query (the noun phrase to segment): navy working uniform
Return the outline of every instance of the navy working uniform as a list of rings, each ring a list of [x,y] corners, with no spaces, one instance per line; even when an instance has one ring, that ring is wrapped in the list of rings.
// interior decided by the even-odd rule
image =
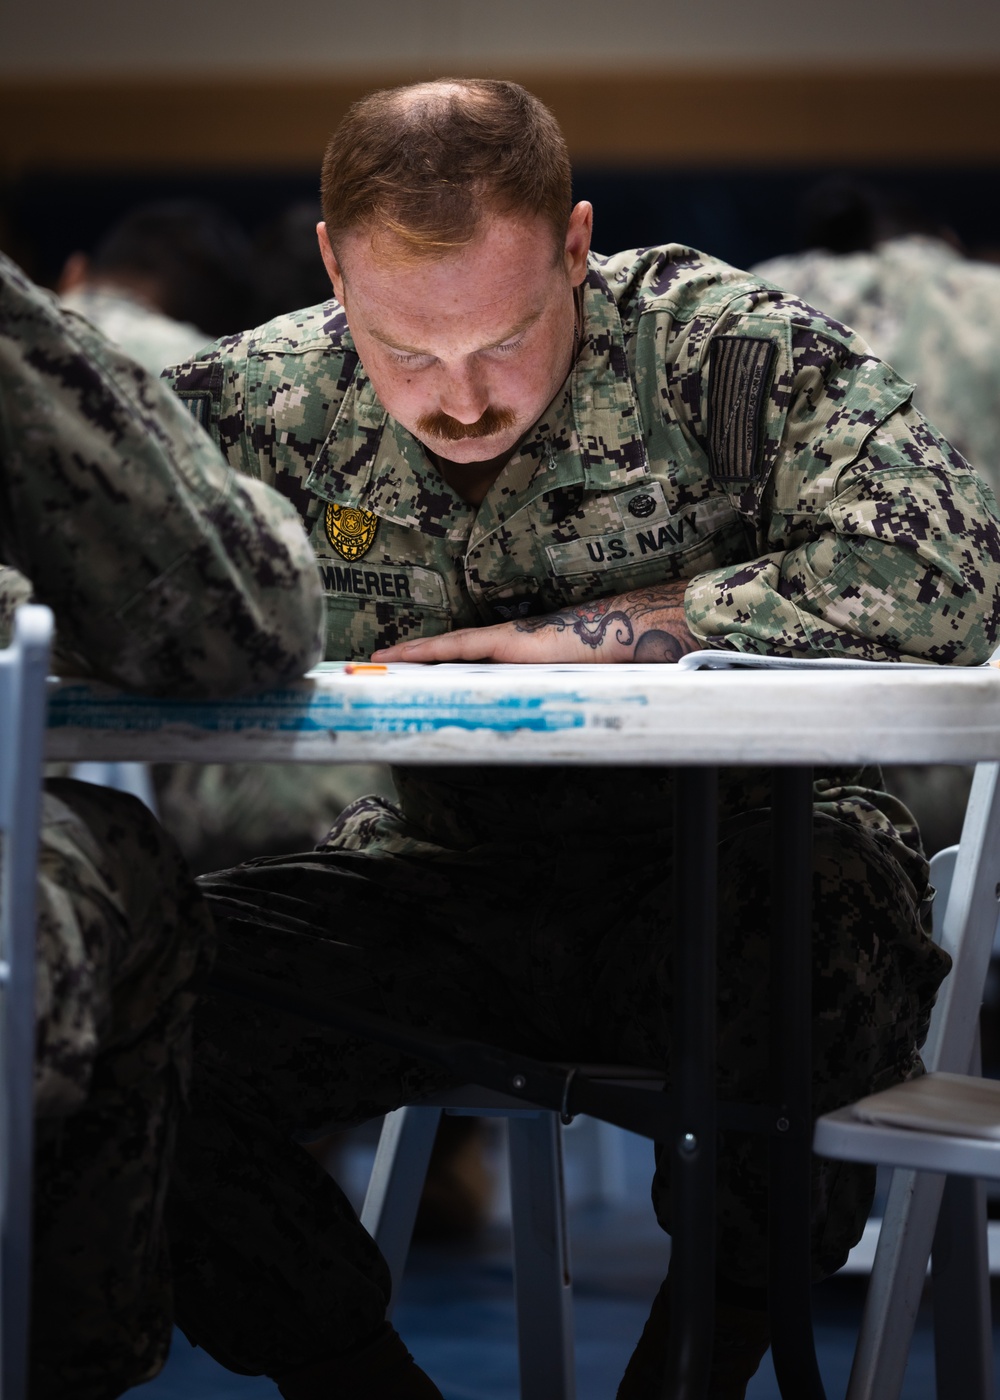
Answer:
[[[751,652],[978,664],[996,646],[1000,545],[994,500],[980,480],[911,405],[911,389],[846,328],[765,283],[692,250],[674,245],[592,260],[583,290],[581,347],[569,376],[476,509],[441,479],[419,443],[385,413],[361,367],[341,307],[330,301],[219,342],[169,377],[234,466],[274,486],[296,504],[318,556],[326,598],[326,658],[356,658],[404,638],[538,614],[684,578],[686,625],[705,645]],[[667,1069],[671,999],[670,913],[679,872],[671,872],[671,773],[647,769],[419,768],[395,772],[400,805],[366,798],[349,807],[316,851],[247,864],[202,880],[220,930],[222,965],[257,971],[291,988],[321,989],[400,1021],[504,1044],[544,1058],[630,1061]],[[217,997],[200,1013],[198,1063],[171,1211],[179,1312],[184,1329],[232,1368],[275,1374],[348,1349],[379,1326],[389,1288],[385,1267],[340,1192],[293,1140],[299,1133],[383,1112],[440,1084],[440,1072],[380,1047]],[[918,1049],[947,958],[929,942],[927,868],[910,814],[881,788],[877,769],[819,772],[815,808],[815,1101],[819,1112],[919,1071]],[[722,773],[719,993],[720,1086],[725,1097],[756,1098],[763,1090],[767,1047],[769,775],[751,766]],[[765,1275],[765,1145],[732,1132],[721,1142],[719,1270],[736,1287],[759,1287]],[[873,1187],[867,1168],[815,1163],[813,1253],[817,1276],[837,1268],[862,1230]],[[652,1193],[660,1222],[670,1229],[668,1165],[659,1164]]]

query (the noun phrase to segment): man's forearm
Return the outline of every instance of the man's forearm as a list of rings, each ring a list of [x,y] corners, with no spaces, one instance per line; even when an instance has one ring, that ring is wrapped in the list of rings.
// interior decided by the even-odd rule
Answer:
[[[373,653],[378,660],[424,662],[489,660],[506,663],[572,663],[673,662],[701,645],[687,629],[684,611],[685,579],[567,607],[557,612],[486,627],[462,629],[430,637],[417,638]]]
[[[684,607],[684,594],[688,580],[675,581],[565,608],[555,613],[521,619],[513,624],[518,632],[533,634],[572,632],[586,647],[596,653],[593,659],[608,662],[676,662],[682,655],[698,649],[700,644],[687,628]]]

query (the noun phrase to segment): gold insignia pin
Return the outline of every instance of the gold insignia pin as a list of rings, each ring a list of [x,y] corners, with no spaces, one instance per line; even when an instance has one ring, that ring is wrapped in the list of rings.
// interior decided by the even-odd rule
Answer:
[[[379,518],[374,513],[329,502],[325,514],[325,526],[328,538],[334,549],[346,560],[353,562],[364,556],[374,543]]]

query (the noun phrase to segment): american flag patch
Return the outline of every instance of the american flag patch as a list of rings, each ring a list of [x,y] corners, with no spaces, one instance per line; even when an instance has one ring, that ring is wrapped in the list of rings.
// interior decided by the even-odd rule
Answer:
[[[712,476],[726,480],[752,481],[759,475],[761,464],[761,434],[763,400],[768,389],[777,348],[771,340],[737,336],[720,336],[713,341],[710,352],[708,404],[708,449]]]
[[[211,423],[212,395],[209,390],[195,390],[191,391],[176,391],[176,396],[184,405],[193,418],[206,430],[210,429]]]

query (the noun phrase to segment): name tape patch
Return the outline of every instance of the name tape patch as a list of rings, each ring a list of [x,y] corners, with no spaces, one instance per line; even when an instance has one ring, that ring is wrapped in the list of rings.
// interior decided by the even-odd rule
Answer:
[[[726,498],[714,495],[660,521],[610,534],[588,537],[548,547],[547,552],[553,573],[561,576],[623,566],[627,561],[687,550],[734,518],[733,508]]]
[[[327,594],[352,599],[372,599],[436,610],[447,611],[447,596],[444,580],[431,570],[417,566],[384,565],[376,567],[352,566],[320,561],[320,572],[324,590]]]

